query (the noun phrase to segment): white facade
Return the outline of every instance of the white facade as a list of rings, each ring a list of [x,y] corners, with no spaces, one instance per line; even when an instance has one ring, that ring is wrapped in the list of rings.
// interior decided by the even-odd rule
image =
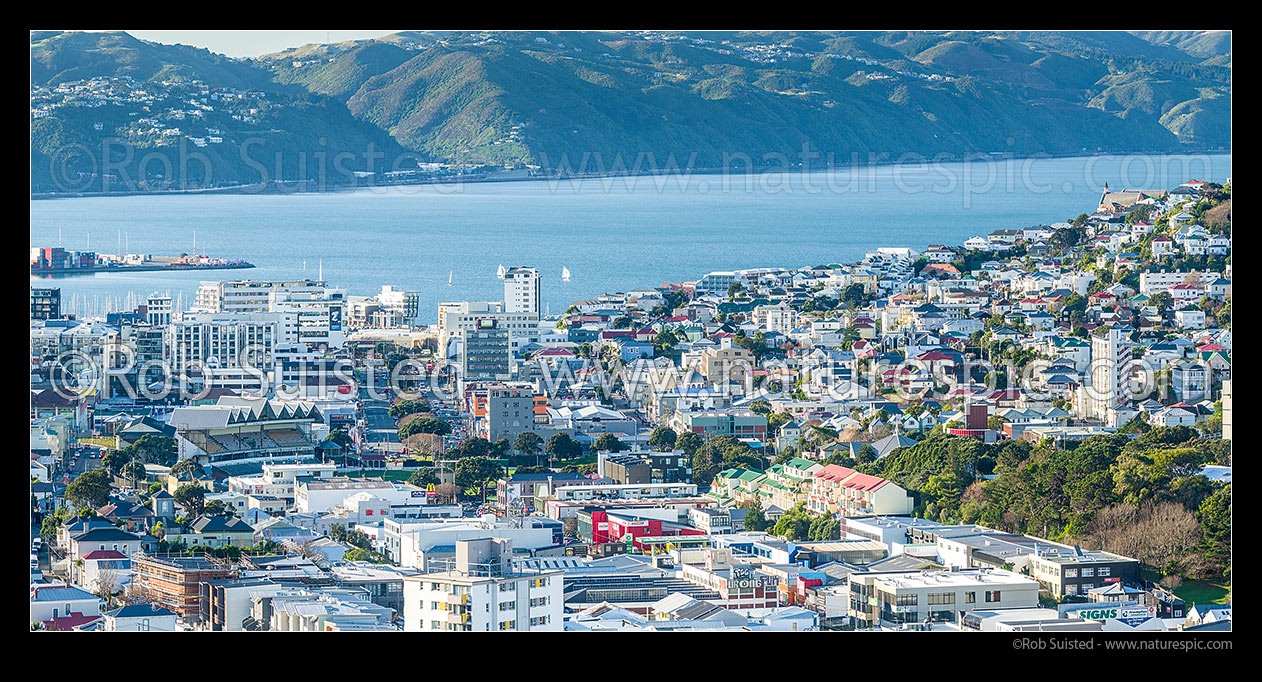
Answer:
[[[453,573],[430,574],[406,578],[404,582],[404,630],[410,632],[433,631],[535,631],[558,632],[563,630],[563,615],[562,574],[558,571],[499,578],[463,576]]]
[[[532,267],[514,267],[506,271],[504,275],[504,297],[505,311],[511,313],[533,313],[537,318],[542,316],[541,277],[538,271]]]

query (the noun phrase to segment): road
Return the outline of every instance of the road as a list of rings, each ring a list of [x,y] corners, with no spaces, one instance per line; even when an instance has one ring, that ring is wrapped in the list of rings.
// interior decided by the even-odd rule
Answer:
[[[388,412],[390,405],[389,400],[373,399],[366,389],[361,389],[360,398],[364,415],[366,440],[369,444],[382,443],[399,443],[395,422]]]

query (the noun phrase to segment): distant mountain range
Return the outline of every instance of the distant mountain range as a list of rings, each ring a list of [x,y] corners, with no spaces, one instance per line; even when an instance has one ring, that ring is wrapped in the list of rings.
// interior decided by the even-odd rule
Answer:
[[[124,139],[149,154],[169,158],[191,142],[199,153],[213,157],[201,180],[211,184],[269,179],[341,182],[369,168],[365,148],[408,163],[388,170],[416,168],[415,161],[541,167],[546,171],[591,172],[683,166],[711,168],[797,162],[805,144],[820,155],[813,164],[915,155],[958,159],[991,152],[1016,155],[1230,148],[1231,52],[1229,31],[1071,32],[413,32],[369,40],[300,47],[250,60],[231,59],[200,49],[140,41],[124,33],[32,34],[31,41],[33,136],[32,181],[37,191],[57,185],[59,173],[92,187],[88,160],[103,170],[102,158],[65,162],[66,149],[98,149],[105,139]],[[124,164],[118,174],[147,188],[190,186],[189,178]],[[110,87],[82,85],[93,78],[128,80]],[[346,156],[336,169],[326,160]]]

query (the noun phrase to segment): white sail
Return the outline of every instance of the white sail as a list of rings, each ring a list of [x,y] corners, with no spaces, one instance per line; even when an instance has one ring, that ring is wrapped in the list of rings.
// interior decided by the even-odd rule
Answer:
[[[567,267],[563,267],[562,277],[563,281],[570,281],[571,278],[571,274]]]
[[[448,287],[452,286],[452,280],[454,273],[454,271],[450,271],[449,274]]]
[[[498,278],[503,279],[506,273],[506,269],[501,263],[498,268],[497,275]]]

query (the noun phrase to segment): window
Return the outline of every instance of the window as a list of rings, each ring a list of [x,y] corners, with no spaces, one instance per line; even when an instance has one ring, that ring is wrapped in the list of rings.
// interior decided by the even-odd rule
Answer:
[[[1111,567],[1099,567],[1097,570],[1097,576],[1102,577],[1107,577],[1111,575]]]
[[[1069,578],[1076,578],[1078,575],[1078,570],[1075,568],[1065,568],[1064,571],[1064,577]]]
[[[1081,577],[1094,577],[1094,568],[1083,568],[1081,571]]]
[[[970,604],[975,603],[975,592],[970,591],[965,593],[965,603]]]
[[[1001,599],[1001,591],[985,591],[985,601],[989,603],[995,602],[999,602]]]

